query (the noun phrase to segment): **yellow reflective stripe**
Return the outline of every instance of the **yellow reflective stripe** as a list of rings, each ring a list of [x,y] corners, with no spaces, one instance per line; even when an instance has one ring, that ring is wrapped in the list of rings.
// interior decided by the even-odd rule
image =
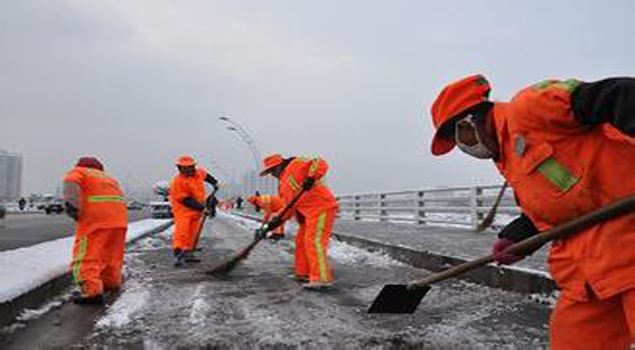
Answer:
[[[124,197],[120,196],[89,196],[88,198],[88,202],[104,202],[113,201],[122,202],[124,201]]]
[[[570,93],[574,91],[582,82],[576,79],[567,79],[569,80],[562,81],[555,84],[554,83],[554,87],[562,89],[567,91]]]
[[[539,83],[533,85],[532,88],[540,90],[540,89],[544,89],[552,87],[558,88],[566,91],[570,93],[574,91],[582,82],[576,79],[569,79],[564,81],[554,80],[546,80]]]
[[[569,189],[579,181],[568,169],[559,163],[553,158],[549,158],[539,165],[538,170],[542,175],[546,177],[549,181],[561,191],[564,192],[568,191]]]
[[[328,280],[325,252],[321,243],[322,238],[324,233],[325,224],[327,212],[323,212],[319,215],[316,229],[316,233],[314,243],[315,248],[317,253],[318,263],[320,274],[320,280],[324,281]]]
[[[73,264],[72,275],[73,281],[76,283],[80,283],[81,279],[80,278],[81,266],[85,257],[87,249],[87,237],[81,237],[79,245],[79,250],[77,254],[74,258]]]
[[[294,192],[296,192],[300,190],[301,188],[299,184],[297,182],[293,176],[289,176],[288,182]]]
[[[319,159],[318,158],[314,158],[312,161],[312,163],[309,170],[309,177],[313,177],[318,168],[318,163]]]

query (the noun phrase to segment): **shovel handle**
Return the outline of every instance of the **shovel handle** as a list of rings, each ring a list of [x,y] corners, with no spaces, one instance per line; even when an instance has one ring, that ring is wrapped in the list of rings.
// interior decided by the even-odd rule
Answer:
[[[512,245],[505,250],[506,253],[520,255],[524,255],[528,252],[556,239],[564,238],[581,230],[606,220],[615,218],[635,210],[635,196],[630,196],[572,220]],[[410,289],[415,289],[424,287],[439,281],[460,275],[466,272],[485,265],[494,261],[493,255],[488,255],[468,262],[432,275],[424,279],[412,282],[406,285]]]

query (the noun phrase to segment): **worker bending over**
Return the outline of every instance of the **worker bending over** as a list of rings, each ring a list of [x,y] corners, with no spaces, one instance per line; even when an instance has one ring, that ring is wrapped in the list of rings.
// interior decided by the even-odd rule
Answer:
[[[265,231],[272,231],[278,227],[285,221],[294,216],[300,226],[296,235],[295,266],[295,279],[304,282],[303,288],[317,290],[330,287],[333,279],[332,272],[328,262],[328,244],[333,224],[339,207],[337,201],[330,190],[322,181],[327,172],[328,168],[326,161],[321,158],[310,158],[296,157],[284,158],[279,154],[274,154],[263,159],[264,167],[261,176],[270,174],[279,180],[279,195],[286,206],[290,204],[299,192],[305,191],[285,217],[274,216],[267,225]]]
[[[464,153],[480,159],[493,160],[499,171],[513,188],[524,215],[512,222],[494,245],[494,258],[500,263],[513,263],[523,257],[505,253],[505,248],[540,231],[547,230],[631,195],[635,194],[635,149],[632,138],[635,134],[635,78],[613,78],[589,83],[576,80],[547,80],[523,89],[509,102],[493,102],[488,99],[490,84],[482,75],[475,75],[450,84],[438,96],[432,107],[432,117],[436,132],[432,144],[432,154],[440,155],[451,151],[456,144]],[[600,223],[573,235],[553,242],[549,259],[550,271],[562,292],[551,318],[550,334],[552,349],[628,349],[635,339],[635,215],[631,214]]]
[[[72,255],[71,270],[71,275],[74,282],[79,288],[79,292],[73,293],[73,301],[78,304],[102,304],[104,300],[104,293],[108,291],[118,291],[122,285],[122,270],[127,228],[127,206],[125,202],[123,192],[117,181],[107,175],[101,162],[94,157],[84,157],[79,159],[78,164],[63,177],[63,191],[66,213],[76,221],[76,228]]]
[[[263,220],[267,224],[273,216],[280,214],[280,213],[284,207],[284,204],[281,198],[277,195],[271,195],[267,194],[263,195],[256,191],[256,195],[248,197],[248,202],[252,204],[255,208],[263,210],[265,214]],[[268,238],[275,240],[278,240],[284,238],[284,222],[279,227],[268,235]]]

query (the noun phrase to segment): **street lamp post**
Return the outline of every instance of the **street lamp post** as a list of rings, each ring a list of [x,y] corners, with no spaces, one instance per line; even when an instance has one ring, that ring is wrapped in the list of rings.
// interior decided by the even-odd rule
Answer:
[[[260,168],[261,154],[256,144],[253,139],[247,131],[240,125],[229,117],[227,116],[223,116],[218,118],[219,119],[232,125],[227,127],[228,131],[229,130],[236,133],[248,146],[253,157],[255,169],[256,174]],[[255,190],[259,189],[258,183],[251,189],[250,193]],[[250,180],[249,182],[251,187],[252,180],[250,175]],[[259,182],[257,177],[255,181]]]

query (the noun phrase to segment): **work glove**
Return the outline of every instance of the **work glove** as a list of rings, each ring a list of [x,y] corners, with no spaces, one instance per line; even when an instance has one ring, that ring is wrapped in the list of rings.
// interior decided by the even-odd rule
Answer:
[[[274,216],[268,223],[266,227],[266,231],[272,231],[279,227],[283,222],[282,218],[279,216]]]
[[[526,257],[525,256],[513,254],[506,253],[504,252],[507,248],[515,243],[515,242],[505,238],[501,238],[496,241],[493,246],[493,252],[494,260],[497,264],[502,265],[510,265],[522,260]]]
[[[254,233],[254,240],[262,240],[266,238],[267,238],[267,230],[264,228],[258,228],[260,229],[256,229]]]
[[[192,197],[188,197],[184,199],[183,198],[182,202],[187,208],[192,209],[198,211],[204,211],[206,207],[202,204],[197,201],[193,198]]]
[[[76,207],[67,202],[64,203],[64,204],[67,215],[72,218],[76,221],[78,220],[79,213]]]
[[[205,208],[206,206],[206,211],[210,218],[216,217],[216,213],[218,202],[217,198],[213,195],[207,196]]]
[[[314,185],[316,180],[312,177],[307,177],[304,181],[302,186],[304,190],[305,191],[309,191]]]

